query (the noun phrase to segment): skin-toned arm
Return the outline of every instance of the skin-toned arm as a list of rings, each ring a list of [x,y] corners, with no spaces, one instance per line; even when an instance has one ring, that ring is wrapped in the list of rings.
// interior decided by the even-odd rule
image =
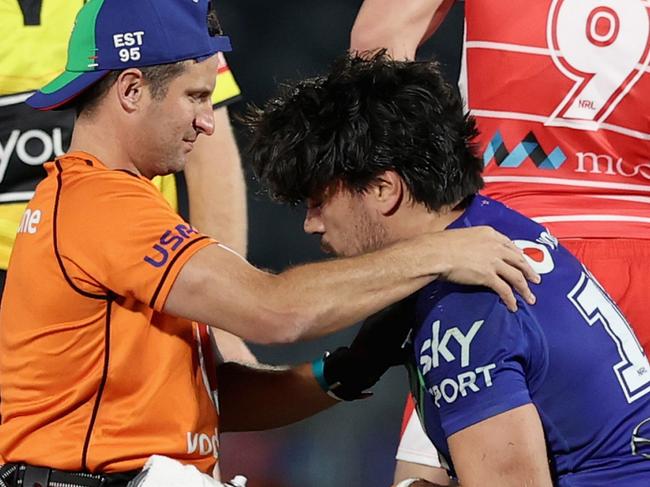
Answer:
[[[305,364],[294,367],[248,366],[235,363],[224,363],[217,368],[218,374],[220,405],[220,430],[225,432],[262,430],[284,426],[311,416],[339,402],[322,391],[313,375],[311,364]],[[259,414],[259,404],[264,404],[264,414]]]
[[[212,334],[220,355],[221,355],[221,362],[235,362],[243,364],[257,364],[258,362],[255,356],[241,338],[219,328],[213,328]]]
[[[214,111],[214,133],[209,136],[199,137],[184,170],[188,187],[191,224],[203,233],[212,236],[244,257],[247,251],[247,212],[245,183],[238,150],[230,124],[226,106]]]
[[[370,51],[385,47],[394,59],[414,59],[417,47],[432,35],[450,10],[455,0],[408,0],[399,2],[392,0],[365,0],[357,16],[351,32],[350,47],[352,51]]]
[[[223,107],[214,110],[214,133],[209,136],[199,137],[184,169],[188,190],[191,224],[203,233],[213,237],[245,257],[247,249],[247,215],[245,183],[238,149],[229,120],[227,108]],[[215,327],[213,334],[223,360],[252,364],[258,362],[241,338]]]
[[[403,345],[414,324],[414,300],[410,298],[379,312],[365,320],[354,339],[349,346],[338,348],[313,364],[305,364],[293,367],[244,366],[239,364],[227,363],[220,365],[217,370],[220,389],[221,427],[229,431],[258,430],[282,426],[301,420],[337,403],[334,399],[351,400],[369,397],[366,393],[389,367],[402,363],[408,354]],[[264,404],[264,414],[258,414],[260,404]],[[329,389],[328,395],[322,391],[324,385]]]
[[[457,486],[458,484],[450,478],[446,470],[442,468],[435,467],[399,460],[396,463],[394,479],[395,486],[400,482],[407,479],[415,478],[422,479],[421,486]],[[416,483],[413,487],[416,487],[420,484]]]
[[[438,277],[464,284],[482,285],[493,288],[512,310],[517,306],[509,283],[530,302],[534,301],[523,273],[530,279],[539,280],[520,252],[507,238],[487,226],[426,234],[365,255],[304,265],[273,275],[255,268],[229,250],[216,245],[207,246],[196,253],[184,265],[173,285],[164,307],[166,313],[214,325],[252,342],[263,343],[289,342],[321,336],[342,329],[407,296]]]
[[[527,404],[490,418],[458,432],[449,437],[448,441],[451,455],[457,472],[460,484],[464,487],[482,487],[488,485],[503,487],[552,487],[552,483],[549,470],[544,434],[539,415],[533,404]]]

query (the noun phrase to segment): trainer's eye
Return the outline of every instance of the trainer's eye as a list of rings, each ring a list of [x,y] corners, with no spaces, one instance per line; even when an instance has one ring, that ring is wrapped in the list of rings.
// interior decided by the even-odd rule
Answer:
[[[189,97],[195,101],[201,103],[206,101],[211,97],[210,93],[209,93],[203,91],[199,92],[195,92],[189,93]]]

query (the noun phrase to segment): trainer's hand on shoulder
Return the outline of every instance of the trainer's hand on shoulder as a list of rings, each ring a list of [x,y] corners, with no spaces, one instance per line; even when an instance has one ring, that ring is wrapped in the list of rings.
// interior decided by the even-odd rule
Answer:
[[[440,239],[435,244],[441,246],[441,258],[446,264],[446,270],[441,273],[441,278],[461,284],[486,286],[494,290],[501,298],[511,311],[516,311],[517,307],[513,289],[530,304],[535,304],[535,298],[527,282],[540,283],[540,277],[532,268],[525,258],[523,252],[509,239],[489,226],[478,226],[469,228],[449,230],[435,234],[434,238]]]

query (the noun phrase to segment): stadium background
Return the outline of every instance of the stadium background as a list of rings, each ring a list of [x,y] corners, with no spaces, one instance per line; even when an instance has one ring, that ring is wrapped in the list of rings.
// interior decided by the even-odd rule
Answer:
[[[340,405],[293,426],[267,432],[222,434],[221,462],[225,479],[236,472],[248,475],[250,487],[387,486],[391,484],[395,450],[398,440],[402,409],[406,393],[406,371],[397,369],[388,373],[376,388],[374,397],[367,400]],[[361,0],[285,0],[279,3],[259,0],[220,1],[219,12],[224,29],[233,41],[234,51],[227,59],[242,89],[244,99],[230,108],[234,118],[249,103],[261,104],[275,92],[279,83],[322,73],[334,57],[344,52],[348,44],[349,33]],[[278,271],[291,265],[322,258],[317,239],[305,235],[302,230],[303,210],[274,204],[263,194],[247,168],[249,212],[249,259],[258,266]],[[423,58],[435,53],[450,81],[455,83],[458,74],[462,34],[462,4],[456,4],[440,30],[419,52]],[[327,350],[348,343],[355,334],[353,330],[317,341],[289,346],[251,347],[261,362],[276,364],[292,364],[312,360]],[[234,121],[245,167],[247,136]],[[259,404],[260,414],[264,414],[264,404]]]

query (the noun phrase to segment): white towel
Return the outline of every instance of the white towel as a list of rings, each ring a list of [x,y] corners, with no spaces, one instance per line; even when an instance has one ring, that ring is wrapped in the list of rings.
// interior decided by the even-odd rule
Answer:
[[[236,476],[229,484],[224,484],[215,480],[208,475],[201,473],[194,465],[185,465],[173,459],[164,456],[156,455],[152,455],[143,468],[143,473],[146,473],[143,478],[139,475],[132,483],[134,487],[230,487],[246,487],[246,478],[242,476]]]

